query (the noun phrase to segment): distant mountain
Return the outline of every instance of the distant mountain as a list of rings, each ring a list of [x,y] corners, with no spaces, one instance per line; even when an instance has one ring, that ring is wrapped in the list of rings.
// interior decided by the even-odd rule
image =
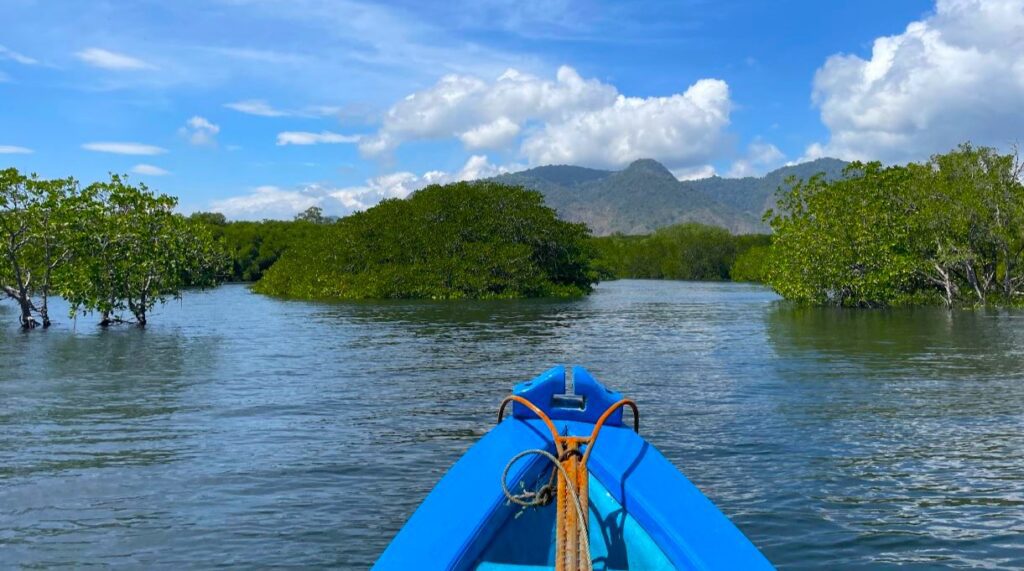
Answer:
[[[791,176],[801,179],[806,179],[818,173],[824,173],[827,179],[832,180],[840,177],[847,163],[841,160],[832,158],[823,158],[795,165],[783,167],[768,173],[762,177],[728,178],[714,177],[683,182],[689,187],[719,202],[739,211],[754,215],[760,221],[762,214],[768,209],[774,207],[776,190]]]
[[[552,207],[565,219],[586,222],[596,235],[606,235],[618,232],[626,234],[645,234],[661,227],[683,222],[697,222],[725,227],[736,233],[764,232],[768,230],[761,220],[762,213],[774,204],[775,191],[790,176],[805,178],[822,171],[829,179],[838,177],[846,163],[835,159],[823,159],[779,169],[759,178],[730,179],[718,177],[689,181],[679,181],[662,164],[650,159],[640,159],[621,171],[609,171],[564,165],[544,166],[494,177],[496,181],[532,188],[542,193],[548,205]]]

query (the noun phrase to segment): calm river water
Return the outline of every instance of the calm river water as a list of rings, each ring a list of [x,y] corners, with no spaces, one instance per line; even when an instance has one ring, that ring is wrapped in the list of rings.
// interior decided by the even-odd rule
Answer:
[[[600,380],[640,401],[643,432],[781,568],[953,567],[1024,568],[1024,312],[795,310],[761,287],[730,284],[625,281],[603,284],[588,300],[448,303],[414,302],[331,304],[282,301],[255,295],[238,284],[190,294],[155,313],[150,329],[97,330],[93,317],[22,335],[11,304],[0,305],[0,567],[95,564],[132,568],[299,565],[367,568],[449,465],[494,423],[496,405],[513,384],[560,362],[585,364]]]

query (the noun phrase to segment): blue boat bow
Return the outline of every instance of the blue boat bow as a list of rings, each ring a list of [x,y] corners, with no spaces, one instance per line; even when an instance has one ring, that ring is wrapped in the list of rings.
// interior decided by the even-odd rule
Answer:
[[[773,569],[767,559],[702,493],[653,446],[623,423],[622,408],[609,415],[589,456],[589,548],[594,570],[640,569]],[[547,425],[525,406],[516,401],[511,416],[499,423],[457,461],[430,493],[379,558],[373,569],[518,570],[555,568],[555,506],[522,507],[508,502],[502,487],[502,473],[511,458],[528,449],[542,449],[554,454],[557,447]],[[589,435],[600,416],[623,396],[604,387],[582,367],[572,368],[574,391],[566,395],[565,367],[554,367],[531,381],[518,384],[512,391],[537,406],[550,418],[559,434]],[[511,489],[535,489],[548,479],[551,461],[534,454],[509,465],[507,480]]]

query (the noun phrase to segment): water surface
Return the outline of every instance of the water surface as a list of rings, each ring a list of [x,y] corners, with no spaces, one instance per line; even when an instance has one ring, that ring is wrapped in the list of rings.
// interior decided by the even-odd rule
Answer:
[[[623,281],[604,284],[590,298],[576,301],[408,302],[330,304],[284,301],[258,296],[237,284],[190,294],[154,313],[149,329],[98,330],[93,319],[64,320],[49,331],[18,332],[13,305],[0,304],[0,567],[89,564],[131,567],[296,566],[368,567],[452,461],[493,425],[496,405],[512,384],[560,362],[586,364],[603,382],[640,401],[643,432],[782,569],[873,568],[908,562],[914,568],[1024,568],[1024,312],[793,310],[756,285]]]

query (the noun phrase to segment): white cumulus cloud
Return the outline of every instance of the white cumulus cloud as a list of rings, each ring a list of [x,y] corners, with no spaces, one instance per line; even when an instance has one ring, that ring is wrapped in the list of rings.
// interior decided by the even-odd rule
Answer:
[[[843,54],[831,56],[815,74],[813,98],[830,133],[829,142],[809,147],[806,156],[831,155],[852,159],[880,159],[889,163],[921,159],[932,153],[945,151],[968,138],[976,143],[1005,147],[1024,134],[1024,112],[1020,111],[1024,93],[1024,0],[938,0],[935,13],[921,20],[910,23],[902,34],[876,38],[869,59]]]
[[[197,146],[216,146],[216,137],[220,130],[219,126],[200,116],[194,116],[187,120],[185,125],[179,129],[179,134],[187,139],[190,144]]]
[[[360,135],[345,135],[327,131],[323,131],[319,133],[311,132],[282,132],[277,135],[277,145],[281,146],[286,145],[307,145],[324,144],[355,143],[360,140]]]
[[[123,54],[114,52],[99,48],[88,48],[74,54],[78,59],[91,66],[110,70],[125,71],[156,69],[154,65],[137,58]]]
[[[506,117],[500,117],[489,123],[483,124],[468,130],[459,135],[460,139],[468,149],[497,148],[507,147],[515,138],[521,130],[520,126]]]
[[[420,176],[410,172],[399,172],[384,175],[367,180],[364,185],[340,188],[332,191],[329,195],[340,202],[348,211],[366,209],[386,198],[405,198],[417,190],[432,184],[442,184],[486,178],[509,172],[511,168],[493,165],[485,155],[475,155],[470,157],[459,171],[452,173],[441,171],[429,171]]]
[[[612,105],[598,109],[579,112],[559,122],[550,123],[523,142],[522,151],[531,164],[550,164],[563,163],[602,167],[622,167],[639,158],[653,158],[675,168],[705,164],[717,156],[726,145],[725,130],[729,123],[731,105],[727,83],[719,80],[701,79],[683,93],[665,97],[641,98],[618,96]]]
[[[133,142],[93,142],[82,144],[82,149],[98,152],[102,152],[129,155],[154,155],[166,153],[167,149],[152,145]]]
[[[709,178],[717,174],[715,168],[711,165],[700,165],[694,167],[679,169],[675,169],[671,171],[673,175],[676,178],[681,181],[697,180],[702,179]]]
[[[309,184],[287,190],[276,186],[262,186],[245,195],[212,201],[210,207],[212,211],[224,213],[230,219],[288,219],[312,206],[320,206],[327,214],[342,215],[358,210],[364,210],[387,198],[405,198],[417,190],[432,184],[443,184],[489,177],[511,171],[509,167],[498,166],[489,162],[485,155],[473,155],[458,172],[429,171],[420,175],[410,172],[395,172],[371,178],[361,185],[338,187],[322,184]]]
[[[162,168],[148,164],[136,164],[131,170],[131,172],[142,175],[153,176],[164,176],[170,174],[170,172]]]
[[[639,98],[621,95],[615,87],[595,79],[584,79],[571,67],[562,66],[553,81],[509,69],[492,82],[466,75],[447,75],[431,87],[408,96],[389,108],[377,133],[360,141],[360,151],[366,156],[385,155],[407,141],[458,138],[467,149],[514,149],[531,164],[568,163],[599,167],[622,167],[639,158],[655,158],[674,168],[687,168],[705,164],[723,150],[732,105],[727,83],[716,79],[701,79],[683,92],[662,97]]]
[[[727,173],[728,177],[738,178],[763,175],[766,170],[780,166],[783,162],[786,156],[774,145],[760,140],[756,140],[749,145],[745,155],[734,162]]]
[[[576,111],[606,106],[612,102],[617,94],[615,88],[595,80],[583,80],[573,68],[561,67],[553,81],[509,69],[491,83],[469,75],[447,75],[430,88],[411,94],[391,107],[385,115],[379,133],[362,141],[361,150],[368,155],[377,155],[391,150],[407,140],[461,137],[467,145],[490,144],[528,121],[553,120]]]

